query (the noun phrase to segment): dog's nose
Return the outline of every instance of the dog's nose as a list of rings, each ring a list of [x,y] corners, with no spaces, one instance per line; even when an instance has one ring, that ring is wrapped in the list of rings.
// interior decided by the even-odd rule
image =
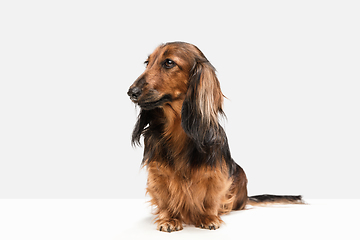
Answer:
[[[131,100],[138,100],[139,96],[140,96],[142,91],[141,90],[139,87],[133,87],[131,88],[130,88],[127,94],[130,96]]]

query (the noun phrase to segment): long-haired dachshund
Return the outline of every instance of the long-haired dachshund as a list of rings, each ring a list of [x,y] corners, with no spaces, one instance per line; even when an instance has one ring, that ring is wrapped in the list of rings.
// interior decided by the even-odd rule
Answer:
[[[247,196],[247,179],[243,170],[231,157],[227,137],[218,119],[223,113],[223,96],[214,68],[201,51],[194,45],[182,42],[172,42],[158,46],[145,62],[146,70],[131,86],[128,93],[132,101],[140,106],[140,113],[132,135],[132,142],[135,146],[140,144],[140,137],[144,136],[144,156],[142,162],[146,167],[148,171],[147,191],[151,198],[151,204],[156,207],[156,216],[157,230],[168,232],[184,229],[182,224],[193,224],[198,227],[214,230],[218,228],[222,222],[220,215],[225,214],[231,211],[244,209],[246,204],[267,203],[275,202],[280,203],[302,203],[301,196],[281,196],[271,195]]]

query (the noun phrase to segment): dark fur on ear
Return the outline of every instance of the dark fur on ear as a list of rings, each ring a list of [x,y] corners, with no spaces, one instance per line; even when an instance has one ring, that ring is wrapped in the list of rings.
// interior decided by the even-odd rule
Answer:
[[[219,135],[221,127],[218,120],[219,114],[223,114],[222,106],[223,102],[223,96],[220,87],[220,85],[215,73],[215,68],[206,60],[202,60],[197,62],[193,69],[191,77],[190,77],[188,90],[182,107],[182,126],[187,135],[194,141],[199,151],[206,152],[207,148],[224,143],[223,142],[223,136]]]
[[[146,110],[141,110],[141,111],[139,114],[138,119],[133,130],[132,136],[132,140],[131,142],[133,146],[138,146],[142,145],[140,143],[141,134],[142,135],[146,127],[150,122],[150,112]]]
[[[216,76],[215,69],[206,58],[197,61],[196,65],[194,67],[189,81],[189,85],[184,102],[183,103],[181,115],[182,120],[181,124],[185,132],[191,140],[195,147],[189,154],[190,164],[195,165],[207,164],[213,166],[223,160],[224,160],[228,167],[230,175],[232,175],[233,168],[232,163],[233,161],[231,157],[227,138],[225,132],[219,122],[219,115],[224,115],[222,108],[223,100],[224,97],[221,91],[219,82]]]
[[[139,114],[138,119],[135,125],[132,136],[132,145],[137,146],[141,145],[140,140],[143,135],[144,139],[145,146],[143,159],[142,163],[143,165],[148,163],[152,160],[154,155],[159,154],[164,157],[164,158],[169,164],[172,159],[167,156],[166,151],[167,150],[165,145],[163,145],[159,148],[156,143],[161,142],[163,133],[163,123],[161,120],[163,116],[162,110],[159,108],[149,110],[141,110]]]

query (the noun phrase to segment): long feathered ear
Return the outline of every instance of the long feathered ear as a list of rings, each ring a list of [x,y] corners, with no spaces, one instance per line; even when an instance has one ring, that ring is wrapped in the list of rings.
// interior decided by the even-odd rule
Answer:
[[[146,110],[141,110],[141,111],[139,114],[138,119],[133,130],[132,137],[132,141],[131,141],[133,146],[138,146],[142,145],[140,143],[141,134],[142,135],[146,127],[150,122],[150,112]]]
[[[222,106],[223,102],[223,95],[220,88],[220,84],[216,76],[214,67],[207,61],[200,61],[202,62],[197,62],[193,69],[191,76],[189,80],[189,85],[184,102],[183,103],[181,115],[182,119],[182,126],[185,132],[193,141],[196,145],[198,150],[202,152],[206,152],[211,149],[212,146],[223,143],[223,131],[218,121],[219,114],[223,114]]]

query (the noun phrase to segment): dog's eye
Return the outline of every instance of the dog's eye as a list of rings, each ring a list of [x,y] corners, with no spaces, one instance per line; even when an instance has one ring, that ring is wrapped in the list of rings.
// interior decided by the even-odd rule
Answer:
[[[164,67],[168,69],[172,68],[177,64],[175,62],[170,59],[166,59],[163,64]]]
[[[149,61],[147,59],[144,63],[147,68]]]

